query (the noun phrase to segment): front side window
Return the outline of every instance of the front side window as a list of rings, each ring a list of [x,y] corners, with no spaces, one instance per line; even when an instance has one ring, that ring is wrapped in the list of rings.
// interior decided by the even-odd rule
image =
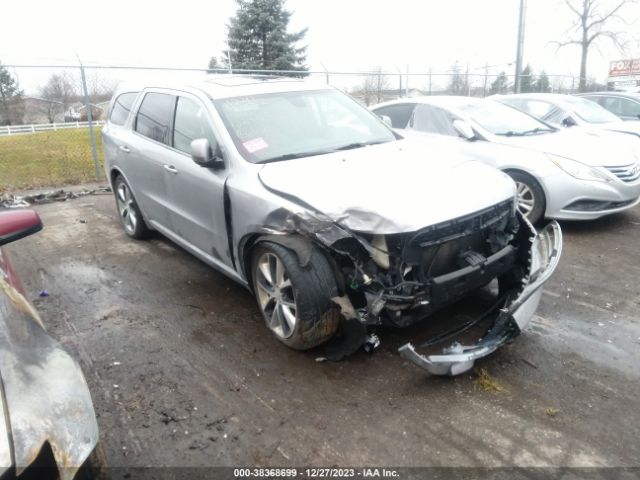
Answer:
[[[175,98],[173,95],[152,92],[146,94],[137,113],[135,127],[135,131],[147,137],[162,143],[169,144],[171,115]]]
[[[627,117],[640,118],[640,102],[635,102],[631,100],[623,98],[607,97],[604,98],[602,103],[605,108],[615,114],[620,116]]]
[[[399,104],[379,108],[373,110],[375,114],[382,116],[382,115],[387,116],[390,118],[393,128],[404,129],[407,127],[416,104]]]
[[[620,119],[597,103],[593,101],[578,97],[568,96],[568,94],[564,100],[566,103],[577,116],[588,123],[603,123],[619,121]]]
[[[419,131],[452,136],[460,136],[453,126],[453,120],[455,119],[452,114],[443,109],[429,105],[419,105],[416,109],[413,117],[411,121],[411,128],[415,130]]]
[[[181,151],[189,154],[191,151],[191,141],[203,138],[207,138],[212,146],[215,142],[215,137],[208,121],[204,107],[195,101],[185,97],[179,97],[177,102],[175,115],[173,135],[173,147]]]
[[[114,102],[109,120],[113,124],[122,126],[126,121],[136,98],[137,98],[138,92],[127,92],[129,93],[124,93],[118,96]]]
[[[372,113],[341,92],[334,90],[317,90],[270,93],[222,99],[213,101],[240,154],[247,160],[254,163],[261,163],[331,153],[336,151],[392,141],[396,138],[392,131],[387,127]]]

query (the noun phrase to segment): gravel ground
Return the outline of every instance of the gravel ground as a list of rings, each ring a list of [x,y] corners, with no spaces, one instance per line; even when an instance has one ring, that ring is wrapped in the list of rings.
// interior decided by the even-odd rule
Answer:
[[[565,245],[562,263],[547,287],[540,307],[529,329],[514,342],[478,364],[476,371],[454,378],[431,377],[400,359],[395,349],[417,332],[381,331],[382,346],[371,355],[359,353],[339,363],[316,363],[316,352],[298,353],[278,344],[266,328],[250,293],[160,236],[141,242],[128,239],[120,228],[111,195],[99,195],[36,207],[45,222],[44,231],[6,248],[51,333],[80,361],[91,389],[109,465],[117,467],[243,465],[282,466],[360,466],[379,465],[449,467],[637,467],[640,456],[639,384],[640,338],[639,313],[640,209],[587,223],[564,223]],[[38,298],[41,289],[47,289],[49,297]]]

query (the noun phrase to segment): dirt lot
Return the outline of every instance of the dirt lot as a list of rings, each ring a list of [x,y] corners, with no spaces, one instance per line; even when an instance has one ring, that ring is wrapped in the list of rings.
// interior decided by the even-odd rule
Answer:
[[[395,349],[411,335],[389,330],[381,332],[382,346],[372,355],[361,353],[339,363],[316,363],[316,353],[294,353],[276,342],[266,328],[250,293],[159,236],[143,243],[128,239],[120,228],[110,194],[39,206],[46,230],[7,248],[51,334],[79,359],[91,388],[104,444],[111,466],[301,465],[481,466],[637,466],[640,455],[640,422],[638,409],[640,349],[640,283],[640,209],[593,222],[563,224],[565,247],[562,263],[547,288],[537,315],[529,329],[513,343],[478,365],[493,378],[485,383],[473,372],[454,378],[431,377],[400,359]],[[44,288],[50,297],[37,297]]]

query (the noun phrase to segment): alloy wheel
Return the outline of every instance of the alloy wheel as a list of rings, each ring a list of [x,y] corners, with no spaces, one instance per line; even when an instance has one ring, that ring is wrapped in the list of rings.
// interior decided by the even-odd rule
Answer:
[[[293,333],[297,323],[296,306],[292,283],[281,260],[274,253],[264,252],[257,261],[256,286],[259,303],[269,328],[280,338],[289,338]]]
[[[138,220],[133,197],[129,188],[125,183],[120,183],[117,189],[117,193],[116,197],[117,201],[119,214],[123,225],[129,234],[133,234],[136,228]]]
[[[518,208],[522,214],[528,217],[533,210],[535,206],[535,198],[534,194],[532,190],[529,186],[524,183],[520,182],[516,182],[518,199]]]

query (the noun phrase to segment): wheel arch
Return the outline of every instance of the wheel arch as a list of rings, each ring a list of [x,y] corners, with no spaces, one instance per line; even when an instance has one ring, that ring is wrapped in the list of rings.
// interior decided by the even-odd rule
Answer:
[[[540,178],[539,176],[532,172],[528,170],[522,168],[514,167],[508,167],[500,170],[509,175],[509,172],[513,172],[523,174],[531,177],[535,180],[542,190],[545,197],[545,207],[544,216],[546,217],[549,207],[549,193],[544,182]]]

